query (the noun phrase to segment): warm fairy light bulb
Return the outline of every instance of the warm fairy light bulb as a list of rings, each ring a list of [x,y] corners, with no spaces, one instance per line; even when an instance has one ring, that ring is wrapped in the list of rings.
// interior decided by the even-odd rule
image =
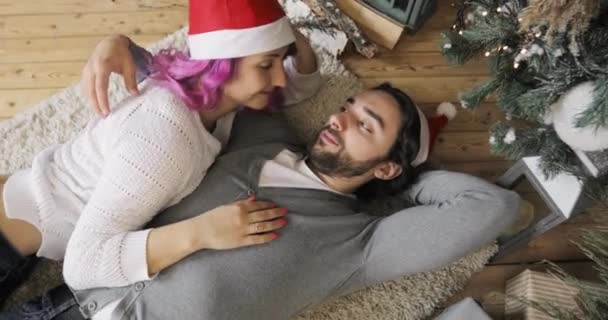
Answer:
[[[502,13],[502,7],[501,9],[500,7],[495,10],[500,13],[501,11]]]
[[[463,33],[463,31],[461,30],[457,33],[460,35],[464,34]]]
[[[490,51],[486,51],[485,53],[485,57],[489,57],[491,54],[491,52]]]
[[[488,15],[488,12],[487,11],[483,11],[482,13],[482,17],[483,15],[484,17]]]
[[[508,50],[509,48],[509,46],[506,46],[506,45],[501,48],[504,50]]]
[[[537,32],[535,35],[536,38],[537,36],[537,38],[541,36],[543,34],[541,32]]]
[[[525,48],[524,48],[521,50],[521,54],[525,54],[529,51]]]
[[[517,63],[513,63],[515,64],[513,65],[516,70],[519,66],[519,63],[515,62]]]

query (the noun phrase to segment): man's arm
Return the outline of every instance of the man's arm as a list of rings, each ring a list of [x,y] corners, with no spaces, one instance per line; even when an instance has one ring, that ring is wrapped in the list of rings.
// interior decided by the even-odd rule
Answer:
[[[514,221],[518,210],[520,198],[515,192],[503,189],[476,177],[460,173],[441,171],[431,171],[424,174],[404,195],[417,205],[400,211],[381,219],[365,249],[364,274],[366,286],[392,279],[404,275],[427,271],[441,267],[478,249],[496,239],[502,231]]]

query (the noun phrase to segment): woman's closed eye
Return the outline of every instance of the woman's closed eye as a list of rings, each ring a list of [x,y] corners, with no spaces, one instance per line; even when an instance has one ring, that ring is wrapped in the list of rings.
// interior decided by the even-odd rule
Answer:
[[[263,62],[259,64],[259,66],[260,68],[265,69],[267,70],[272,68],[273,64],[271,61],[265,61],[267,62]]]

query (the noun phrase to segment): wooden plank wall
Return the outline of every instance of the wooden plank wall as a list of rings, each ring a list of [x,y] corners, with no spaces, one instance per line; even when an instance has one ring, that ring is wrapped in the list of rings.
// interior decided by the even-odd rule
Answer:
[[[102,0],[98,1],[70,0],[22,1],[0,0],[0,121],[10,118],[60,89],[78,81],[82,67],[95,44],[106,35],[113,33],[124,33],[142,45],[147,45],[184,26],[187,21],[187,0]],[[487,75],[484,59],[463,67],[447,65],[439,51],[440,32],[449,29],[456,11],[442,0],[439,10],[417,34],[405,37],[393,51],[381,51],[377,58],[369,61],[350,50],[342,57],[345,64],[369,86],[388,81],[407,91],[426,112],[432,113],[438,103],[445,101],[457,102],[458,94],[483,80]],[[503,291],[505,281],[526,268],[544,259],[556,261],[586,277],[592,276],[591,265],[571,241],[577,238],[578,229],[595,225],[600,217],[606,215],[606,210],[595,207],[578,217],[552,230],[511,255],[493,263],[473,278],[468,287],[449,302],[454,302],[464,296],[473,296],[487,302],[493,317],[499,319],[503,317],[501,301],[490,293]],[[488,129],[496,120],[504,118],[492,101],[486,101],[475,114],[462,110],[440,136],[434,155],[449,169],[477,175],[492,181],[510,166],[510,162],[491,154],[488,147]],[[537,205],[543,204],[531,187],[523,185],[517,189],[525,198]]]

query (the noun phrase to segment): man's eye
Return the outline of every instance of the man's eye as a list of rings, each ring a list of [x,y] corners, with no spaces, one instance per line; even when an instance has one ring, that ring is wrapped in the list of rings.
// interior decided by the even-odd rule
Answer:
[[[263,69],[268,69],[272,68],[272,63],[262,63],[264,64],[260,64],[259,67]]]
[[[359,123],[360,127],[364,129],[366,131],[371,133],[371,129],[369,127],[365,122],[361,121]]]

